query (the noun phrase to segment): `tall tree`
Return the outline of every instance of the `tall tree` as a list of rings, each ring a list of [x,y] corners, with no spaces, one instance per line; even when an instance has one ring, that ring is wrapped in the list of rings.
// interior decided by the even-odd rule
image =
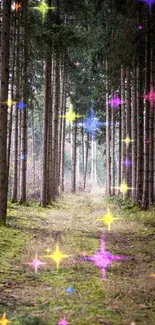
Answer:
[[[0,225],[5,225],[6,223],[7,200],[7,181],[8,183],[7,174],[7,105],[6,103],[8,99],[8,89],[9,67],[9,42],[10,20],[10,8],[11,4],[9,0],[4,0],[3,3],[2,22],[1,45],[1,70],[0,105],[0,160]]]

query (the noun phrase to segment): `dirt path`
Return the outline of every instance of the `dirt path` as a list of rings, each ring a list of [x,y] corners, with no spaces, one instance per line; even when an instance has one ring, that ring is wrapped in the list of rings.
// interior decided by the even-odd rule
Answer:
[[[121,209],[116,205],[110,203],[110,210],[113,216],[119,216],[122,220],[117,220],[112,224],[110,233],[107,229],[107,225],[95,219],[105,216],[107,209],[107,204],[102,196],[85,195],[69,195],[64,197],[52,208],[42,209],[34,205],[29,207],[21,207],[13,204],[8,210],[8,228],[0,230],[1,265],[0,270],[0,313],[7,312],[7,317],[12,320],[14,325],[52,325],[57,324],[65,315],[68,322],[74,325],[95,325],[99,324],[112,325],[128,325],[132,323],[138,325],[155,325],[155,304],[154,300],[155,286],[155,277],[150,276],[155,270],[154,253],[155,249],[154,232],[154,212],[138,212],[134,209]],[[101,270],[92,263],[84,260],[82,254],[85,250],[87,256],[92,256],[100,247],[101,232],[104,231],[105,243],[107,250],[114,255],[130,256],[130,260],[119,262],[113,262],[106,272],[106,277],[103,281]],[[55,262],[51,259],[44,256],[52,254],[56,247],[57,242],[61,251],[69,256],[61,261],[58,271]],[[36,253],[39,260],[46,263],[35,273],[33,268],[26,263],[32,261]],[[73,293],[69,294],[66,289],[73,287]],[[49,247],[50,252],[46,253]]]

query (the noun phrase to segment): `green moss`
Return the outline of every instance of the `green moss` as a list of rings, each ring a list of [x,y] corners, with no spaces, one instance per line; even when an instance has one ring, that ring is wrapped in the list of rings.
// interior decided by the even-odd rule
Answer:
[[[2,294],[2,299],[7,297],[8,305],[5,309],[8,309],[8,318],[13,320],[13,325],[55,325],[65,314],[68,321],[75,325],[87,325],[110,324],[115,325],[136,323],[136,325],[153,325],[155,321],[153,313],[153,291],[152,284],[154,280],[150,275],[155,272],[153,235],[154,231],[154,208],[148,211],[141,211],[133,202],[114,198],[105,200],[102,196],[84,195],[66,195],[57,202],[45,209],[32,202],[28,207],[9,202],[7,223],[9,227],[0,228],[0,248],[1,268],[0,279]],[[103,216],[108,206],[114,215],[120,216],[122,220],[113,224],[111,233],[103,226],[106,240],[106,246],[113,254],[128,255],[134,258],[127,262],[113,263],[107,271],[105,282],[101,278],[101,270],[92,263],[86,262],[82,259],[82,250],[86,251],[88,255],[92,255],[100,246],[100,237],[102,226],[96,220],[98,216]],[[55,262],[43,257],[48,245],[53,252],[57,240],[59,240],[61,252],[71,255],[60,263],[60,269],[56,270]],[[36,274],[31,267],[26,266],[26,262],[32,259],[36,250],[40,260],[46,262],[46,265],[40,268]],[[76,290],[70,297],[66,290],[70,285]],[[60,232],[59,238],[53,236],[53,232]],[[0,304],[0,313],[4,312],[4,307]],[[11,296],[16,298],[12,303]],[[9,281],[10,287],[5,286]],[[75,266],[72,259],[76,259]],[[18,271],[16,264],[20,266]]]

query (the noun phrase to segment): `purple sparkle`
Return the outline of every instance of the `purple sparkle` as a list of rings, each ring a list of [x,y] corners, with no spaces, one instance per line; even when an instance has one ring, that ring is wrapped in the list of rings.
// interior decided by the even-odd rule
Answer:
[[[155,2],[155,0],[139,0],[137,1],[142,1],[146,3],[148,5],[150,13],[151,11],[152,6]]]
[[[132,163],[126,156],[126,160],[123,162],[121,163],[123,164],[128,168]]]
[[[130,257],[122,256],[113,255],[108,251],[106,250],[105,245],[104,237],[102,234],[101,241],[101,249],[97,251],[96,251],[95,255],[88,257],[84,257],[84,260],[93,262],[96,266],[100,268],[102,272],[102,279],[104,280],[106,276],[106,268],[110,266],[112,262],[117,261],[121,261],[130,259],[128,258]]]
[[[117,109],[120,104],[124,104],[125,102],[121,100],[120,99],[116,93],[111,100],[110,99],[109,103],[111,106],[112,107],[116,109],[116,107]]]
[[[18,105],[17,105],[19,109],[22,109],[20,110],[24,109],[24,107],[28,106],[22,102],[24,101],[22,100],[21,99]]]
[[[137,27],[141,30],[144,28],[142,27],[144,26],[140,25]]]

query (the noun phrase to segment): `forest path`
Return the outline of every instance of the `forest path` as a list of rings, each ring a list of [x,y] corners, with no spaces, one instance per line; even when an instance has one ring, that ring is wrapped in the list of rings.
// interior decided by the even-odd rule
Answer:
[[[120,207],[119,201],[109,203],[110,211],[114,217],[118,216],[122,219],[113,223],[109,233],[106,225],[96,219],[105,216],[107,209],[107,203],[103,196],[92,194],[81,194],[77,195],[66,195],[57,202],[54,206],[44,209],[33,204],[28,207],[23,207],[16,204],[10,204],[8,211],[8,228],[0,228],[0,258],[1,262],[0,273],[0,313],[7,312],[8,318],[13,320],[13,325],[55,325],[65,314],[67,321],[74,325],[96,325],[100,324],[111,325],[128,325],[132,323],[138,325],[155,325],[154,313],[155,309],[154,295],[155,289],[155,278],[149,275],[155,272],[154,253],[155,249],[154,220],[154,211],[146,212],[139,211],[136,207],[130,206],[126,208],[124,204]],[[106,249],[114,255],[130,256],[131,260],[119,262],[113,262],[106,272],[106,279],[102,281],[101,270],[92,263],[83,260],[82,252],[86,250],[86,255],[91,256],[96,250],[100,249],[100,240],[102,231],[104,231]],[[51,259],[44,256],[53,252],[58,241],[60,251],[70,256],[61,261],[58,271],[55,262]],[[38,259],[46,263],[35,273],[33,268],[26,264],[34,259],[35,253],[39,254]],[[72,294],[68,294],[67,289],[71,286],[75,290]],[[50,253],[46,252],[47,248],[51,249]]]

